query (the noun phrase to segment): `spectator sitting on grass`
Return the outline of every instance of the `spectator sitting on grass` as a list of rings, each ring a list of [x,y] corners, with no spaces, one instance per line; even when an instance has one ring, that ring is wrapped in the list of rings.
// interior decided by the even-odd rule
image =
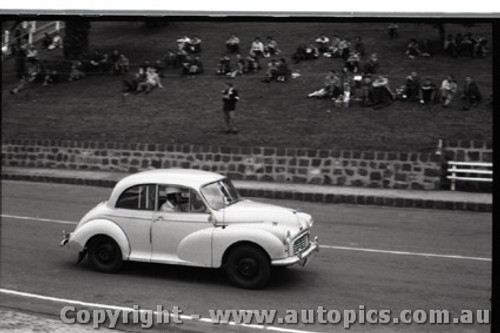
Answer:
[[[451,75],[450,75],[442,81],[440,88],[440,99],[443,107],[447,108],[450,104],[457,92],[458,87],[455,78]]]
[[[332,98],[334,101],[335,106],[339,108],[345,108],[349,107],[351,95],[351,87],[349,83],[345,82],[342,90],[337,98]]]
[[[185,62],[188,57],[189,56],[187,51],[183,50],[178,50],[175,52],[176,56],[176,62],[179,67],[181,67],[184,62]]]
[[[187,46],[188,50],[187,51],[191,53],[200,53],[202,50],[202,41],[199,37],[195,35],[188,43]]]
[[[332,37],[330,44],[326,53],[324,53],[325,56],[330,57],[340,57],[339,49],[339,45],[341,40],[339,36],[336,34],[335,33]]]
[[[62,48],[63,46],[63,41],[59,33],[55,33],[53,37],[52,38],[52,43],[48,46],[48,50],[53,50],[57,48]]]
[[[344,70],[344,72],[348,72],[349,71],[355,73],[357,73],[359,70],[360,57],[358,53],[356,51],[352,51],[347,59],[345,63]]]
[[[477,84],[476,83],[470,76],[465,77],[465,81],[463,89],[463,94],[462,99],[463,99],[465,103],[463,109],[466,110],[470,110],[471,107],[476,105],[481,101],[482,97]]]
[[[181,75],[189,75],[190,71],[190,68],[193,60],[191,56],[187,56],[184,61],[181,65]]]
[[[427,77],[422,83],[420,86],[419,95],[420,103],[423,104],[427,105],[432,104],[435,102],[436,92],[436,87],[434,83],[432,81],[430,77]]]
[[[238,75],[242,75],[247,72],[246,71],[247,66],[245,58],[244,58],[239,54],[237,54],[236,57],[236,68],[235,70],[231,72],[231,77],[235,77]]]
[[[325,53],[329,51],[329,44],[330,40],[323,32],[315,41],[317,45],[319,53]]]
[[[411,73],[408,77],[407,75],[405,86],[403,92],[402,98],[406,100],[407,99],[413,101],[414,101],[418,98],[420,89],[420,78],[416,72],[411,72]]]
[[[372,82],[373,92],[373,102],[372,106],[375,106],[375,108],[379,108],[387,106],[391,104],[395,97],[395,96],[390,87],[388,78],[380,75]]]
[[[420,55],[421,53],[417,40],[413,38],[414,39],[411,39],[407,46],[407,49],[405,53],[408,57],[412,59]]]
[[[270,35],[267,39],[266,43],[264,47],[264,56],[267,57],[273,56],[279,54],[280,52],[277,41],[271,36]]]
[[[267,70],[265,74],[265,80],[264,78],[263,82],[269,83],[273,80],[277,80],[278,76],[278,62],[274,59],[273,59],[268,63],[268,67]]]
[[[219,62],[217,68],[217,74],[222,75],[227,75],[231,73],[231,66],[230,62],[231,62],[230,58],[228,56],[224,55],[219,60]]]
[[[345,60],[349,57],[350,53],[350,46],[351,48],[350,41],[347,39],[341,39],[338,45],[338,56]]]
[[[226,41],[226,49],[227,49],[229,53],[239,53],[240,51],[240,46],[239,48],[240,40],[235,34],[231,34],[229,38]]]
[[[251,45],[251,47],[249,53],[251,56],[255,57],[264,56],[264,50],[265,52],[264,45],[260,39],[259,37],[255,37]]]
[[[149,60],[145,60],[139,67],[139,73],[143,75],[146,75],[146,73],[152,66],[151,62]]]
[[[317,59],[319,57],[319,53],[318,48],[313,45],[314,44],[308,43],[310,44],[301,44],[297,49],[294,55],[293,56],[295,63],[298,63],[303,60]]]
[[[147,94],[151,92],[154,88],[163,88],[163,85],[161,84],[161,80],[158,74],[154,68],[153,67],[149,67],[146,72],[145,79],[145,80],[139,83],[137,89],[138,93],[143,91]]]
[[[280,82],[284,82],[288,80],[291,76],[291,71],[289,68],[285,58],[280,58],[279,62],[278,63],[278,73],[277,81]]]
[[[373,53],[365,64],[363,68],[363,72],[366,74],[375,74],[376,72],[379,68],[380,67],[377,55],[376,53]]]
[[[25,58],[26,63],[31,63],[33,64],[37,62],[38,60],[38,52],[36,48],[33,44],[29,44],[29,45],[26,51],[26,60]]]
[[[463,55],[471,57],[473,57],[473,38],[471,33],[468,33],[462,36],[461,34],[456,38],[457,42],[457,51],[458,55]]]
[[[81,79],[85,77],[85,74],[83,70],[83,65],[81,61],[77,60],[75,61],[73,61],[72,64],[69,75],[68,81],[70,82]]]
[[[473,47],[473,57],[484,57],[487,53],[487,41],[485,37],[481,35],[478,35],[474,37],[473,42],[474,40]]]
[[[182,51],[189,52],[188,46],[191,42],[191,39],[187,36],[186,35],[178,39],[177,40],[177,44],[178,50]]]
[[[246,68],[244,72],[247,73],[253,73],[258,72],[261,68],[259,61],[259,59],[250,55],[245,58]]]
[[[114,67],[115,72],[120,74],[127,73],[129,70],[130,64],[129,60],[124,54],[120,54],[120,55],[117,61],[115,62]]]
[[[143,81],[146,75],[138,73],[134,73],[136,74],[128,74],[126,78],[122,81],[122,92],[124,96],[126,96],[130,93],[132,93],[136,94],[137,92],[139,83]]]
[[[48,32],[45,32],[42,41],[42,48],[44,49],[48,49],[48,48],[52,43],[52,38]]]
[[[101,66],[102,55],[99,50],[95,50],[91,56],[90,56],[88,61],[87,64],[88,67],[86,71],[89,72],[95,73],[100,71],[101,67],[100,64]]]
[[[191,61],[189,69],[189,75],[190,77],[194,77],[196,75],[202,74],[203,72],[203,65],[201,60],[199,56],[195,56],[193,60]]]
[[[107,73],[111,71],[113,65],[111,61],[108,53],[104,53],[102,56],[100,61],[99,62],[99,71],[105,73]]]
[[[322,98],[338,98],[341,92],[340,83],[340,79],[337,74],[335,70],[330,70],[324,79],[324,83],[322,88],[311,93],[306,96],[309,98],[313,97]]]

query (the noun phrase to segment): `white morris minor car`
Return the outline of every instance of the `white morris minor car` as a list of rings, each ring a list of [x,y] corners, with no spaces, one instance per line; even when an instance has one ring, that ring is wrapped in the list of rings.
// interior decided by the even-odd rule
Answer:
[[[312,239],[309,233],[314,221],[311,215],[291,209],[252,201],[241,197],[229,179],[219,174],[205,171],[182,169],[157,169],[137,173],[124,178],[117,183],[108,200],[99,204],[88,212],[79,222],[72,233],[65,232],[61,245],[79,251],[79,262],[87,255],[91,265],[99,271],[111,273],[118,271],[124,260],[218,268],[223,268],[234,285],[244,288],[259,288],[264,286],[270,278],[271,266],[288,266],[298,263],[304,266],[311,254],[319,249],[317,238]]]

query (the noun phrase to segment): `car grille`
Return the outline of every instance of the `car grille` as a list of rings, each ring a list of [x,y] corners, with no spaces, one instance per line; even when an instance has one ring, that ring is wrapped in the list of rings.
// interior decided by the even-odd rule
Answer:
[[[309,247],[310,243],[310,240],[309,233],[305,233],[307,234],[304,234],[295,240],[293,244],[293,248],[294,254],[297,254],[305,250]]]

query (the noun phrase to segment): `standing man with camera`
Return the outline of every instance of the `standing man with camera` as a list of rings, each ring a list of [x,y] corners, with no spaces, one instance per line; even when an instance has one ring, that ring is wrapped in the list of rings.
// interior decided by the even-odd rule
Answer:
[[[223,107],[224,117],[226,124],[227,129],[226,130],[226,134],[231,134],[229,133],[237,134],[238,131],[235,120],[236,104],[239,100],[238,91],[233,87],[232,83],[226,83],[228,89],[222,91],[223,97]]]

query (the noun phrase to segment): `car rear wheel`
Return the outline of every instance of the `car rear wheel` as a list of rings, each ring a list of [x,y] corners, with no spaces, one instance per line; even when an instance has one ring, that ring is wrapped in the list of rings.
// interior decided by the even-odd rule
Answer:
[[[108,237],[104,236],[98,236],[93,238],[89,241],[88,248],[88,256],[90,264],[97,270],[103,272],[108,273],[112,273],[117,272],[120,268],[122,264],[122,254],[120,248],[116,242],[112,239]]]
[[[247,289],[255,289],[262,288],[269,280],[271,272],[270,262],[268,256],[260,249],[254,246],[245,245],[236,248],[229,253],[224,268],[229,279],[236,286]]]

